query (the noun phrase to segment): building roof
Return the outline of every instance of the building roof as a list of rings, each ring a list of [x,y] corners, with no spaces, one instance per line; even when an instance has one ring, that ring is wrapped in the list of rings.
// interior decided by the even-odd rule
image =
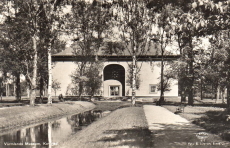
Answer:
[[[97,53],[98,58],[100,59],[104,59],[110,61],[132,61],[131,45],[126,46],[128,47],[118,48],[111,50],[105,50],[109,48],[105,47],[100,48],[98,52]],[[81,49],[77,44],[76,46],[68,47],[64,50],[58,53],[52,55],[52,60],[55,61],[80,61],[84,59],[86,57],[80,54],[76,54],[76,51],[81,51]],[[137,55],[137,60],[142,61],[148,61],[152,60],[153,61],[157,61],[161,60],[161,54],[159,46],[158,46],[155,44],[150,44],[147,46],[145,46],[145,50],[143,51],[138,51],[136,55]],[[164,55],[164,58],[167,60],[172,60],[176,59],[180,57],[179,55],[171,52],[166,51]],[[96,53],[94,56],[91,56],[92,58],[95,57]]]

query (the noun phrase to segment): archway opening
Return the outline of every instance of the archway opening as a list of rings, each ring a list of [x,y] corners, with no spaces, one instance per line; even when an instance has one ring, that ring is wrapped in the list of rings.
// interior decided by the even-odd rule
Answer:
[[[109,96],[125,96],[125,70],[123,66],[116,64],[112,64],[108,65],[104,68],[103,73],[104,78],[104,82],[108,80],[115,80],[120,82],[122,86],[121,87],[120,89],[119,85],[113,83],[113,81],[110,81],[112,82],[108,84],[108,89],[109,93],[108,91]],[[121,95],[118,93],[121,92]],[[121,91],[118,90],[122,89],[121,90]]]

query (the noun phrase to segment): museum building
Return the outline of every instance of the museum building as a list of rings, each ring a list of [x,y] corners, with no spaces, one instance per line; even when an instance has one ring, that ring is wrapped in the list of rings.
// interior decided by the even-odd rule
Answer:
[[[101,71],[102,79],[102,84],[101,89],[99,95],[105,97],[111,97],[132,96],[132,90],[130,85],[127,81],[129,73],[129,65],[132,64],[132,56],[127,52],[118,55],[114,54],[106,54],[101,51],[97,54],[99,60],[103,58],[103,70]],[[160,96],[160,90],[157,89],[157,86],[160,81],[161,57],[157,51],[148,51],[144,54],[137,55],[137,67],[140,68],[138,74],[140,82],[139,86],[136,90],[136,97],[153,97]],[[52,71],[53,79],[57,79],[60,83],[61,89],[57,90],[57,94],[70,95],[70,96],[75,94],[68,93],[68,87],[71,86],[71,74],[75,71],[76,67],[76,62],[80,62],[85,57],[80,56],[76,56],[73,52],[73,48],[70,47],[59,53],[52,55],[53,68]],[[166,96],[178,96],[178,81],[173,79],[170,89],[163,94]],[[168,55],[164,55],[164,61],[176,60],[181,56],[173,54]]]

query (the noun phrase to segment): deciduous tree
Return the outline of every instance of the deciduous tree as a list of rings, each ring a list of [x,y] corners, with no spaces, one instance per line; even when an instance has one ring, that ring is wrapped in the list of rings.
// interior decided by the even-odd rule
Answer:
[[[118,32],[120,32],[119,37],[121,42],[123,42],[125,49],[132,57],[132,86],[131,84],[132,92],[132,105],[135,105],[136,95],[136,89],[137,67],[138,55],[145,55],[148,50],[149,52],[150,48],[150,44],[149,44],[151,36],[152,31],[152,25],[153,21],[148,16],[149,11],[146,7],[146,1],[137,1],[139,0],[129,1],[121,0],[116,3],[117,7],[114,10],[114,18],[118,27]]]

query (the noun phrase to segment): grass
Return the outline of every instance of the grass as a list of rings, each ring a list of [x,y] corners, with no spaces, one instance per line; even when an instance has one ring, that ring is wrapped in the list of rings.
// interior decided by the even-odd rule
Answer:
[[[23,96],[20,101],[17,101],[15,97],[13,96],[9,96],[11,97],[2,97],[2,100],[0,100],[0,109],[1,107],[5,107],[20,106],[25,106],[30,104],[30,100],[27,97]],[[40,103],[39,98],[38,96],[35,100],[35,104],[43,104],[47,103],[47,98],[44,99],[42,103]],[[58,97],[52,97],[53,99],[53,103],[57,103],[61,101],[58,100]]]
[[[54,118],[58,118],[62,117],[66,115],[75,114],[91,110],[95,107],[94,104],[87,102],[74,102],[76,103],[70,102],[72,103],[66,102],[62,102],[64,103],[58,103],[50,105],[45,104],[32,107],[33,106],[18,106],[7,108],[0,108],[0,130],[6,130],[23,126],[36,123],[43,122],[50,119]]]
[[[29,103],[27,99],[23,104],[22,102],[23,106],[17,106],[19,104],[13,100],[5,100],[6,102],[2,104],[5,104],[4,108],[0,108],[0,131],[6,130],[14,128],[18,128],[26,125],[43,122],[50,119],[54,118],[58,118],[71,114],[75,114],[89,110],[95,109],[93,110],[108,111],[113,111],[119,108],[130,106],[131,103],[126,101],[95,101],[95,103],[76,101],[69,101],[57,103],[56,102],[51,105],[43,104],[36,105],[33,107],[28,105]],[[11,104],[11,107],[6,107],[7,103]],[[16,105],[16,106],[12,106],[12,105]],[[94,108],[95,106],[96,104],[96,108]]]
[[[72,137],[63,143],[59,145],[60,148],[85,147],[101,148],[114,147],[151,147],[153,144],[151,133],[148,129],[147,121],[146,120],[143,109],[140,107],[127,107],[116,110],[112,112],[107,116],[91,124],[85,129],[77,133]],[[111,102],[109,103],[114,104],[117,108],[119,103]],[[106,105],[104,102],[99,106]],[[112,104],[110,109],[114,108]]]
[[[213,134],[217,134],[218,135],[224,140],[230,141],[230,122],[228,121],[226,121],[226,115],[230,113],[226,113],[225,108],[209,106],[210,107],[204,106],[186,106],[184,112],[185,113],[179,113],[179,115],[192,122],[193,123],[202,127],[206,130]],[[164,107],[170,111],[175,113],[177,106],[171,105],[166,105],[162,107]]]
[[[131,102],[125,101],[118,101],[120,102],[116,101],[95,101],[94,103],[96,106],[94,110],[109,111],[113,111],[119,108],[129,107],[131,104]]]
[[[225,111],[225,105],[219,104],[215,104],[212,99],[205,102],[198,102],[200,101],[195,102],[194,106],[186,106],[184,112],[179,114],[181,116],[194,123],[195,124],[200,126],[204,128],[208,131],[214,134],[220,135],[224,140],[230,141],[230,121],[226,121],[226,116],[230,114],[230,113]],[[70,112],[75,111],[80,111],[76,108],[74,109],[68,106],[73,106],[72,104],[68,104],[68,102],[62,103],[57,103],[55,102],[52,106],[56,109],[52,109],[45,104],[41,105],[38,105],[34,107],[24,106],[18,106],[9,108],[4,110],[0,108],[0,128],[4,128],[4,126],[14,126],[14,124],[22,125],[23,123],[29,124],[32,122],[40,121],[39,119],[43,120],[57,116],[61,116]],[[96,106],[94,110],[107,111],[113,111],[120,108],[131,107],[131,101],[121,101],[115,100],[117,101],[106,100],[108,101],[95,101],[94,103]],[[180,100],[179,98],[167,98],[166,105],[162,106],[173,112],[175,112]],[[17,102],[13,99],[7,99],[3,98],[3,103],[0,103],[0,107],[5,104],[13,104],[17,105]],[[152,102],[145,102],[145,99],[144,102],[135,102],[138,104],[135,106],[141,106],[144,104],[152,104]],[[29,104],[29,100],[24,99],[20,102],[24,105]],[[64,107],[58,106],[61,104],[65,104]],[[119,131],[115,130],[116,133],[122,133]],[[128,130],[127,130],[127,132],[133,132]]]

